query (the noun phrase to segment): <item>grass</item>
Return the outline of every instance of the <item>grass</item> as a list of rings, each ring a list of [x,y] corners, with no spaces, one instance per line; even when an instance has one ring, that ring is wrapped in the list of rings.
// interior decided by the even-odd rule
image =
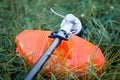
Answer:
[[[116,0],[62,0],[10,0],[0,0],[0,80],[22,80],[25,75],[29,71],[30,67],[28,68],[25,64],[24,60],[23,59],[18,57],[15,52],[16,47],[14,41],[15,38],[17,34],[18,34],[24,30],[29,29],[36,30],[52,30],[50,31],[58,30],[61,22],[62,18],[58,17],[52,13],[49,9],[52,8],[59,13],[63,15],[65,15],[69,13],[71,13],[78,17],[81,21],[84,29],[84,39],[91,42],[101,48],[102,52],[105,57],[105,61],[104,70],[102,74],[96,78],[96,75],[92,75],[92,72],[88,72],[88,80],[94,79],[105,80],[115,80],[120,79],[120,27],[120,7],[119,5],[120,1]],[[44,80],[50,79],[53,80],[59,79],[62,80],[63,78],[67,80],[72,79],[77,79],[77,75],[71,73],[66,71],[66,73],[70,74],[72,76],[58,76],[52,73],[51,72],[50,78],[46,78],[46,77],[39,75],[38,74],[37,80],[41,79]]]

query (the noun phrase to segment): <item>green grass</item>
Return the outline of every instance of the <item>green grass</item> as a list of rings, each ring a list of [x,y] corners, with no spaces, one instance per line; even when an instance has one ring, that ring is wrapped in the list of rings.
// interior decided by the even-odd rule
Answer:
[[[120,79],[120,27],[120,5],[119,7],[120,1],[118,0],[0,0],[0,80],[21,80],[26,75],[30,68],[26,66],[24,60],[16,55],[15,50],[16,49],[14,41],[17,34],[18,34],[24,30],[28,29],[41,30],[49,30],[53,31],[59,29],[62,18],[59,17],[53,14],[49,9],[52,8],[59,13],[63,15],[65,15],[69,13],[71,13],[78,17],[81,21],[84,29],[84,39],[91,42],[101,48],[102,52],[105,57],[105,61],[104,69],[103,73],[99,76],[94,75],[94,72],[88,72],[88,80],[98,79],[101,80],[113,80]],[[39,75],[37,76],[37,80],[39,80],[39,78],[43,80],[52,79],[50,80],[55,80],[59,79],[62,80],[63,78],[67,80],[72,79],[77,79],[77,75],[73,74],[68,71],[65,72],[69,75],[63,76],[59,76],[55,74],[51,73],[49,78]]]

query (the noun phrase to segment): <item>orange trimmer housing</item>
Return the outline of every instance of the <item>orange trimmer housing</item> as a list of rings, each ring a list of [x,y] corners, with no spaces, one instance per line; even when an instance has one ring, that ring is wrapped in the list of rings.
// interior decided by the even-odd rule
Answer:
[[[100,49],[94,45],[87,41],[79,37],[74,35],[73,37],[72,35],[68,41],[62,40],[60,43],[51,55],[50,59],[48,59],[48,60],[45,67],[44,65],[44,69],[46,69],[46,71],[54,71],[54,69],[57,69],[58,74],[59,73],[61,72],[63,67],[69,69],[69,71],[76,72],[74,73],[80,74],[85,72],[90,68],[88,67],[92,65],[94,68],[96,72],[100,71],[104,64],[104,57]],[[45,51],[47,49],[54,39],[53,38],[49,38],[48,36],[50,33],[50,31],[34,30],[26,30],[16,36],[15,42],[17,47],[16,52],[18,54],[24,58],[26,63],[32,65],[34,65]],[[52,67],[53,66],[55,67]]]

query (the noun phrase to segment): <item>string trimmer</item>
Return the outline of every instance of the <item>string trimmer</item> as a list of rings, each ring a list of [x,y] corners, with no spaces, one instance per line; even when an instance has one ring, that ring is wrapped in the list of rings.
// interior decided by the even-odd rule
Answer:
[[[72,72],[79,74],[83,73],[87,71],[87,67],[92,61],[92,64],[95,68],[97,74],[97,72],[99,73],[101,69],[99,69],[103,66],[104,62],[104,57],[102,54],[101,50],[89,42],[75,35],[79,35],[81,33],[82,27],[81,23],[78,18],[71,14],[69,14],[64,17],[65,16],[61,16],[64,18],[61,24],[60,30],[59,30],[55,32],[38,30],[26,30],[21,33],[17,36],[15,41],[17,47],[16,52],[22,56],[25,60],[27,64],[29,64],[33,65],[32,69],[29,72],[25,77],[24,80],[33,80],[37,74],[42,68],[45,63],[48,65],[43,67],[48,71],[47,74],[51,71],[53,71],[57,70],[57,73],[62,73],[62,68],[59,66],[63,66],[70,70]],[[57,66],[53,67],[55,63],[56,65]],[[47,64],[46,62],[47,60]]]

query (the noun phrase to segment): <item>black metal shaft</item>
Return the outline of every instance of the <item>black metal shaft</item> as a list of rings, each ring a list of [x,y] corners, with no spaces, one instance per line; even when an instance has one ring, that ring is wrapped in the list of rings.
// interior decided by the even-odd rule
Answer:
[[[41,69],[44,64],[48,59],[54,50],[60,42],[62,40],[59,38],[55,38],[54,40],[48,48],[43,54],[38,61],[32,68],[27,75],[28,76],[25,76],[24,80],[33,80],[37,74]]]

